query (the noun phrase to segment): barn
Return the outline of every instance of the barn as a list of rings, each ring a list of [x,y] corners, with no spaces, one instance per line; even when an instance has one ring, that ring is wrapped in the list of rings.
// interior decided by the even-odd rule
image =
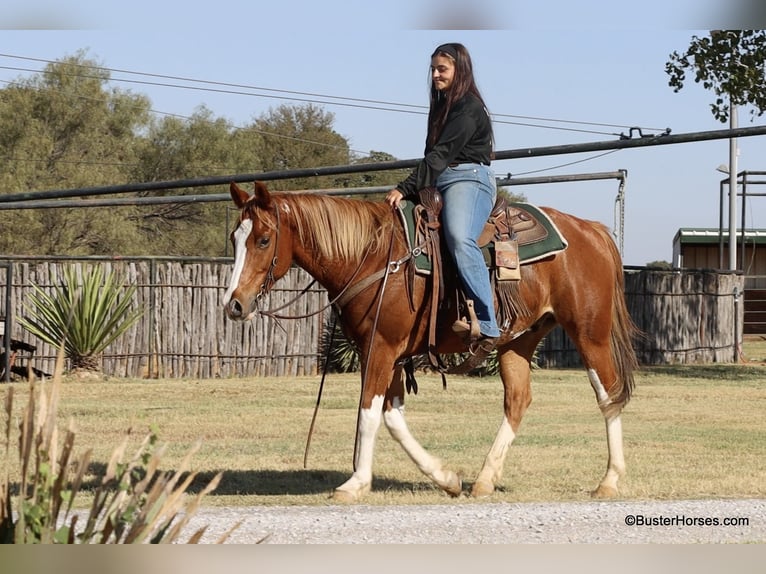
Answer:
[[[766,229],[749,229],[737,232],[737,268],[742,270],[745,278],[744,296],[745,312],[743,330],[744,334],[766,334]],[[727,265],[729,254],[728,243],[729,239],[727,231],[721,234],[718,228],[680,228],[673,239],[673,267],[680,269],[723,269]]]

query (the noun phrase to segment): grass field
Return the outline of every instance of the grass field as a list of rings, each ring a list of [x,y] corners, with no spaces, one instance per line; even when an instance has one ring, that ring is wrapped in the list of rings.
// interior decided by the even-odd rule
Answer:
[[[750,364],[755,363],[766,364],[766,335],[744,335],[742,359],[745,364]]]
[[[358,375],[331,375],[327,382],[306,467],[302,466],[307,435],[320,378],[223,380],[142,380],[66,381],[61,394],[60,427],[72,419],[77,430],[76,449],[94,448],[91,481],[101,474],[112,451],[131,428],[131,444],[137,447],[150,427],[156,427],[161,442],[168,445],[163,465],[172,470],[195,441],[202,440],[202,448],[193,459],[194,470],[200,471],[200,485],[221,469],[225,475],[218,489],[204,500],[207,505],[327,505],[330,491],[350,476],[359,386]],[[766,365],[734,365],[672,366],[645,368],[638,375],[635,395],[624,412],[625,451],[628,473],[620,485],[623,499],[766,497]],[[490,501],[585,501],[602,476],[606,462],[604,423],[583,370],[536,370],[533,375],[533,401],[508,456],[502,484]],[[420,375],[418,395],[407,397],[407,420],[415,436],[429,450],[462,475],[467,488],[474,480],[501,420],[502,388],[498,378],[449,377],[447,390],[442,390],[440,377]],[[363,502],[373,504],[441,503],[454,501],[434,488],[381,427],[376,454],[374,490]],[[17,413],[29,388],[25,382],[0,387],[2,397],[13,386]]]

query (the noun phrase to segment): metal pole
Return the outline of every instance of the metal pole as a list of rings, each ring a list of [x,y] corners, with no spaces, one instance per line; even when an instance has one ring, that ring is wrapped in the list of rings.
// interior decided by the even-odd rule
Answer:
[[[731,137],[729,141],[730,142],[729,181],[729,270],[737,270],[736,220],[737,206],[737,141],[736,137]],[[730,98],[730,129],[734,131],[737,127],[737,109]]]
[[[4,382],[10,382],[10,368],[12,325],[11,297],[12,281],[12,263],[9,263],[2,265],[6,270],[5,307],[5,312],[3,338],[4,356],[3,355],[4,369]]]
[[[747,268],[746,247],[746,208],[747,200],[746,202],[747,194],[746,188],[747,176],[747,172],[743,171],[741,175],[742,177],[742,190],[741,195],[742,199],[741,216],[740,243],[740,250],[739,250],[742,269],[745,273]]]
[[[267,181],[281,179],[300,178],[414,168],[421,159],[410,159],[373,163],[307,168],[266,172],[186,179],[156,182],[150,182],[72,189],[66,189],[0,194],[0,203],[70,197],[76,197],[146,191],[157,191],[187,187],[227,185],[231,182],[243,183],[258,180]],[[495,155],[496,160],[502,160],[612,150],[675,144],[766,135],[766,126],[742,127],[734,131],[726,129],[673,135],[665,134],[648,137],[632,138],[595,142],[498,151]]]
[[[718,236],[719,240],[719,264],[718,269],[723,271],[724,267],[723,247],[724,245],[723,235],[724,223],[724,188],[725,180],[722,180],[719,185],[719,232]]]

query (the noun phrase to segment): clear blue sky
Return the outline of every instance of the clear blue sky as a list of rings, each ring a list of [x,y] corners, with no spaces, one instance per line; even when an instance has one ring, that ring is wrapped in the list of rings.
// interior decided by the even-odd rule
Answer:
[[[108,68],[350,98],[426,106],[429,56],[435,46],[446,41],[463,42],[471,52],[480,89],[496,119],[496,149],[503,150],[615,139],[631,127],[671,129],[673,134],[722,129],[708,109],[715,96],[692,82],[677,94],[668,85],[664,66],[672,50],[685,51],[695,31],[728,23],[724,8],[735,8],[732,24],[750,13],[748,0],[726,3],[702,0],[676,2],[674,9],[654,0],[629,8],[606,2],[535,2],[476,0],[472,2],[391,0],[368,7],[366,3],[281,1],[267,3],[224,0],[200,5],[139,1],[112,7],[107,2],[83,0],[71,2],[18,2],[11,0],[0,34],[0,54],[54,61],[82,50]],[[624,262],[629,266],[672,258],[672,239],[680,227],[718,227],[719,174],[714,168],[728,162],[728,140],[637,149],[495,162],[497,174],[550,175],[627,170]],[[322,106],[335,115],[335,128],[358,152],[383,151],[405,160],[422,155],[425,115],[328,104]],[[116,86],[148,95],[156,111],[190,116],[201,105],[241,126],[287,99],[115,82]],[[552,206],[614,227],[616,180],[515,188],[535,204]],[[740,138],[739,170],[766,171],[766,137]],[[8,82],[30,73],[6,68],[41,69],[44,64],[0,55],[0,81]],[[766,196],[748,200],[748,227],[766,228]],[[766,117],[751,119],[748,109],[740,109],[739,126],[766,125]],[[114,72],[112,77],[151,80]],[[445,29],[471,26],[472,30]],[[549,122],[544,119],[583,123]]]

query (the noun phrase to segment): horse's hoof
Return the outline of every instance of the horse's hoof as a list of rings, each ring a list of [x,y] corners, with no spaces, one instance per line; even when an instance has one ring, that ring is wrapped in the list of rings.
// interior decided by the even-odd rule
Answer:
[[[335,502],[339,504],[352,504],[358,501],[358,496],[354,493],[347,491],[335,489],[330,498]]]
[[[618,496],[618,492],[616,488],[611,486],[601,484],[597,489],[591,492],[591,498],[603,499],[614,498]]]
[[[449,474],[448,479],[445,484],[441,485],[442,490],[448,494],[453,497],[459,497],[462,493],[462,482],[459,476],[450,470]]]
[[[335,502],[341,504],[352,504],[360,501],[363,496],[370,492],[371,488],[370,485],[350,490],[339,487],[334,490],[330,498]]]
[[[478,498],[487,497],[493,494],[494,490],[494,485],[488,482],[484,481],[477,481],[473,486],[471,494],[474,498]]]

